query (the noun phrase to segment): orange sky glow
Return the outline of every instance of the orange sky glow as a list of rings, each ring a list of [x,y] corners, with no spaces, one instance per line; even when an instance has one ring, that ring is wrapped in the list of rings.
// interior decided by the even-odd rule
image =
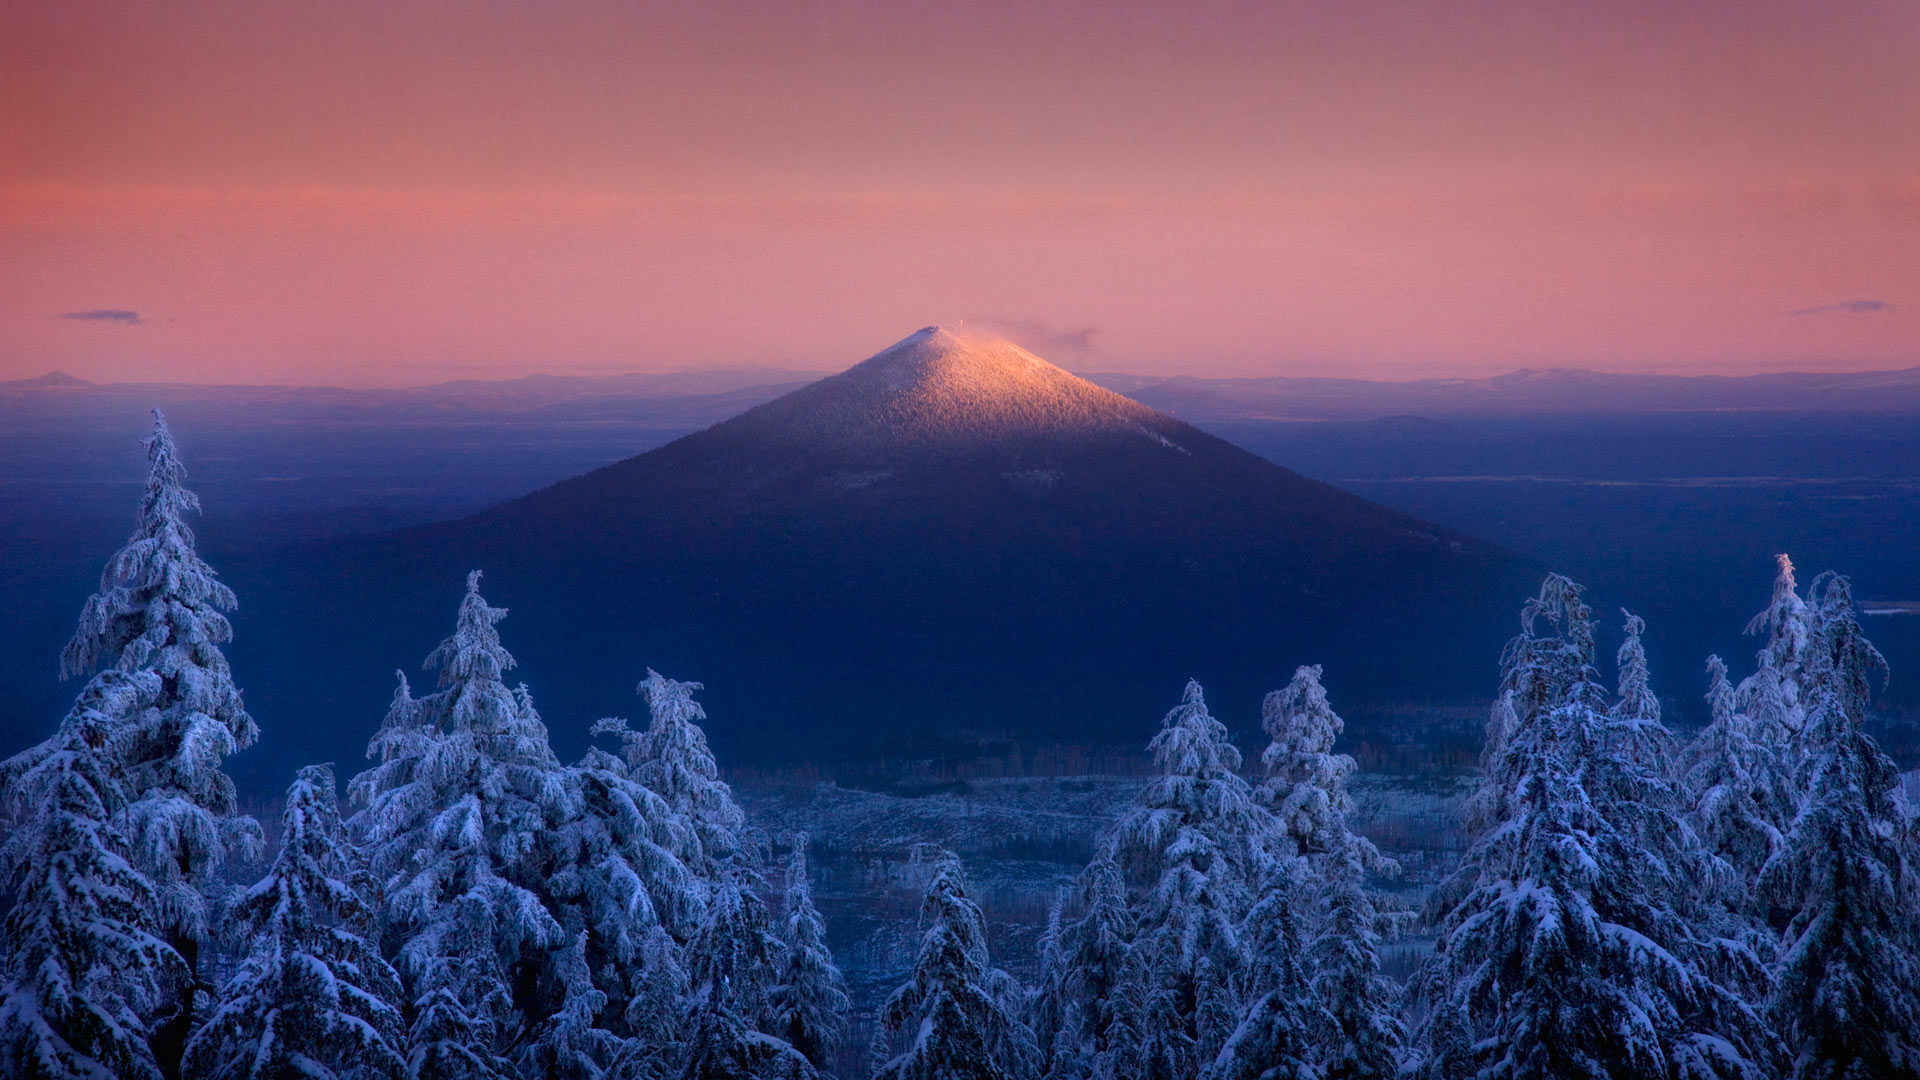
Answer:
[[[963,321],[998,329],[1077,370],[1418,378],[1555,366],[1693,373],[1920,366],[1920,7],[1909,0],[1845,2],[1226,3],[618,2],[56,3],[0,4],[0,380],[60,369],[90,379],[410,385],[459,378],[759,365],[841,368],[925,323]]]

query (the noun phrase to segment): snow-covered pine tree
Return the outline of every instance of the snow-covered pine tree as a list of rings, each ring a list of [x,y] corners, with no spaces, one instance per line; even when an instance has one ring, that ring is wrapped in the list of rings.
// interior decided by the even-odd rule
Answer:
[[[1248,956],[1238,928],[1254,901],[1271,844],[1272,817],[1256,804],[1251,786],[1237,773],[1242,761],[1224,726],[1208,714],[1200,685],[1192,680],[1150,744],[1160,775],[1149,781],[1136,804],[1116,824],[1105,847],[1137,893],[1135,946],[1146,971],[1139,1075],[1148,1079],[1190,1077],[1216,1056],[1240,1019]]]
[[[1538,594],[1521,608],[1521,633],[1509,641],[1502,654],[1500,697],[1509,698],[1517,725],[1524,725],[1566,703],[1581,701],[1597,710],[1604,709],[1604,697],[1595,665],[1596,643],[1590,608],[1583,599],[1584,587],[1555,572],[1545,578]],[[1546,619],[1550,632],[1537,633],[1541,619]]]
[[[1873,672],[1880,672],[1884,680],[1889,668],[1883,655],[1868,641],[1859,625],[1852,598],[1851,583],[1847,578],[1830,571],[1818,575],[1808,589],[1808,606],[1813,612],[1812,646],[1805,658],[1805,670],[1812,689],[1832,694],[1839,708],[1849,717],[1864,718],[1871,703]]]
[[[1339,1028],[1320,1000],[1310,995],[1297,903],[1307,876],[1304,858],[1287,854],[1270,862],[1259,898],[1243,924],[1250,955],[1248,981],[1254,998],[1214,1058],[1200,1071],[1204,1080],[1320,1080],[1316,1039]]]
[[[768,1033],[784,1040],[819,1069],[826,1069],[829,1055],[844,1034],[849,1003],[845,981],[826,943],[824,921],[811,898],[806,851],[807,839],[804,833],[794,835],[786,868],[784,914],[784,950],[777,980],[769,993],[766,1011]]]
[[[1015,1012],[1018,993],[1009,976],[990,966],[984,919],[977,905],[967,897],[960,862],[951,852],[926,852],[933,864],[921,911],[927,924],[913,969],[906,982],[892,993],[881,1010],[876,1038],[874,1080],[1018,1080],[1029,1075],[1037,1052],[1031,1031]]]
[[[1323,1068],[1333,1076],[1385,1075],[1393,1070],[1406,1039],[1397,1015],[1399,994],[1379,976],[1379,915],[1364,886],[1367,871],[1394,874],[1399,868],[1347,825],[1353,805],[1345,784],[1355,765],[1350,757],[1332,751],[1344,723],[1327,702],[1319,666],[1298,668],[1288,687],[1267,696],[1262,723],[1272,740],[1262,758],[1268,774],[1259,791],[1262,802],[1277,814],[1279,873],[1269,873],[1269,886],[1280,891],[1256,904],[1247,935],[1268,959],[1257,966],[1251,988],[1257,999],[1235,1040],[1237,1053],[1268,1054],[1274,1061]],[[1310,940],[1309,958],[1281,955],[1282,950]],[[1261,1026],[1271,1034],[1249,1042],[1250,1032]],[[1303,991],[1308,978],[1318,991],[1309,998]]]
[[[1330,705],[1321,682],[1321,665],[1299,667],[1286,688],[1268,694],[1263,704],[1263,727],[1272,740],[1261,757],[1266,775],[1256,791],[1257,800],[1275,816],[1282,855],[1312,855],[1343,850],[1349,837],[1345,822],[1353,807],[1345,782],[1356,766],[1353,758],[1332,749],[1345,724]],[[1367,850],[1372,844],[1360,840]]]
[[[1787,913],[1773,1015],[1790,1045],[1795,1080],[1854,1080],[1920,1078],[1920,867],[1902,841],[1901,824],[1891,796],[1898,771],[1849,711],[1842,695],[1830,686],[1811,703],[1804,734],[1805,760],[1800,780],[1808,795],[1780,850],[1762,869],[1757,892],[1778,912]]]
[[[1082,1077],[1114,1080],[1131,1075],[1142,1045],[1142,1022],[1146,991],[1145,972],[1133,948],[1135,928],[1122,873],[1109,854],[1099,854],[1080,875],[1077,886],[1084,915],[1060,928],[1059,945],[1058,1021],[1061,1031],[1056,1033],[1049,1077],[1071,1080]]]
[[[163,416],[155,409],[153,431],[146,441],[149,475],[130,539],[105,565],[99,591],[88,600],[62,656],[62,676],[85,675],[99,668],[154,672],[161,684],[153,706],[119,718],[106,736],[129,803],[122,813],[135,864],[157,887],[157,912],[170,942],[187,962],[190,979],[175,991],[172,1013],[155,1039],[164,1065],[171,1071],[190,1028],[201,946],[209,927],[212,879],[231,849],[250,856],[258,850],[260,829],[252,819],[235,813],[235,786],[221,767],[226,756],[251,744],[258,734],[220,647],[233,636],[226,615],[238,601],[198,554],[186,516],[200,508],[198,497],[184,486],[186,471]]]
[[[761,1030],[756,1023],[767,1010],[769,991],[783,960],[784,945],[772,930],[769,914],[756,894],[728,878],[717,887],[705,927],[688,950],[692,988],[685,1028],[690,1034],[686,1064],[680,1075],[686,1080],[768,1080],[814,1076],[814,1067],[807,1057],[784,1040]]]
[[[784,958],[784,944],[774,931],[770,914],[754,889],[728,879],[718,885],[706,925],[688,950],[689,975],[696,995],[704,992],[710,1002],[723,1002],[750,1026],[757,1026]]]
[[[1690,807],[1688,821],[1709,851],[1727,863],[1746,891],[1768,859],[1780,848],[1784,830],[1798,811],[1792,780],[1782,765],[1781,748],[1766,741],[1752,718],[1736,706],[1737,694],[1728,682],[1726,664],[1715,655],[1708,659],[1710,723],[1679,753],[1676,771],[1682,780]]]
[[[562,1006],[542,1023],[519,1057],[524,1075],[551,1080],[607,1080],[631,1044],[602,1025],[602,1016],[607,1013],[607,995],[595,986],[588,965],[586,945],[587,933],[576,931],[570,944],[556,956],[555,969],[562,988]]]
[[[414,1019],[408,1033],[408,1080],[520,1080],[516,1067],[494,1049],[501,1040],[497,1017],[510,1017],[513,1008],[506,977],[491,940],[482,900],[463,898],[453,906],[479,908],[471,916],[447,918],[434,928],[441,932],[430,963],[423,963],[413,986]]]
[[[1647,849],[1658,804],[1621,805],[1622,782],[1655,783],[1644,776],[1595,777],[1595,771],[1637,771],[1607,750],[1605,720],[1576,702],[1520,728],[1502,762],[1514,816],[1480,840],[1466,858],[1479,872],[1478,883],[1441,923],[1439,945],[1427,974],[1426,1075],[1506,1077],[1764,1076],[1775,1048],[1753,1009],[1700,970],[1717,945],[1696,939],[1686,918],[1674,910],[1666,868],[1686,861],[1683,831],[1669,827],[1663,849]]]
[[[728,868],[746,865],[751,860],[744,840],[745,818],[726,783],[720,780],[718,768],[699,723],[707,715],[691,695],[704,687],[701,683],[673,681],[648,668],[647,677],[637,688],[650,707],[650,724],[644,732],[632,732],[623,718],[608,718],[595,724],[594,734],[611,733],[621,738],[631,777],[659,795],[673,811],[693,825],[698,848],[685,859],[690,868],[705,881],[719,882]]]
[[[221,989],[216,1006],[185,1047],[185,1074],[207,1080],[273,1080],[294,1076],[325,1080],[398,1080],[406,1075],[398,977],[366,936],[375,930],[374,914],[355,882],[359,875],[339,817],[332,768],[324,765],[302,768],[286,794],[281,846],[266,876],[243,895],[228,914],[228,928],[247,951],[243,962]]]
[[[1590,609],[1582,597],[1584,587],[1555,572],[1544,579],[1538,594],[1523,605],[1520,616],[1521,632],[1504,647],[1500,660],[1500,689],[1490,713],[1481,759],[1481,781],[1462,809],[1462,820],[1470,837],[1478,837],[1503,826],[1515,810],[1508,801],[1512,791],[1501,780],[1508,746],[1522,727],[1574,698],[1596,710],[1603,707],[1604,696],[1595,667],[1596,646]],[[1438,885],[1426,902],[1425,919],[1435,924],[1474,887],[1481,870],[1467,861]]]
[[[665,1052],[677,1039],[677,999],[683,977],[681,949],[705,920],[707,883],[697,878],[682,859],[699,850],[691,824],[655,793],[633,779],[624,760],[594,747],[568,772],[579,809],[554,835],[555,866],[546,888],[562,923],[580,946],[583,969],[600,995],[602,1013],[599,1023],[614,1034],[642,1039],[649,1053]],[[672,988],[664,1002],[654,1000],[663,976]],[[568,1008],[577,1014],[585,998],[574,991]]]
[[[1814,631],[1814,611],[1800,598],[1792,560],[1785,554],[1776,555],[1777,570],[1768,607],[1753,618],[1746,627],[1747,634],[1766,634],[1766,641],[1758,652],[1756,673],[1743,680],[1736,689],[1736,708],[1751,718],[1764,743],[1780,747],[1796,736],[1803,726],[1807,674],[1805,666]]]
[[[1645,620],[1622,608],[1625,625],[1625,636],[1616,656],[1618,672],[1617,699],[1609,714],[1615,719],[1639,725],[1660,725],[1661,709],[1658,698],[1652,691],[1648,662],[1642,638],[1645,628]]]
[[[1505,1078],[1765,1075],[1778,1047],[1751,1005],[1712,976],[1731,963],[1719,954],[1732,945],[1699,937],[1687,895],[1698,886],[1699,853],[1677,815],[1674,786],[1632,746],[1647,735],[1645,720],[1610,718],[1595,706],[1603,698],[1590,675],[1591,633],[1575,633],[1560,648],[1534,638],[1526,625],[1508,650],[1504,687],[1528,706],[1516,711],[1486,783],[1500,794],[1484,803],[1499,810],[1466,855],[1453,902],[1439,921],[1439,943],[1420,980],[1422,1075]],[[1562,627],[1582,625],[1577,588],[1552,588]]]
[[[185,962],[162,937],[155,887],[130,862],[130,843],[118,826],[126,805],[108,740],[133,714],[152,708],[160,693],[160,678],[152,673],[110,670],[93,677],[51,739],[0,764],[0,783],[8,835],[0,850],[0,897],[7,907],[0,936],[0,1074],[24,1080],[158,1080],[163,1071],[147,1042],[152,1017],[185,972]]]
[[[523,688],[510,691],[502,679],[515,662],[502,645],[495,625],[507,614],[481,598],[478,571],[470,575],[454,633],[431,653],[425,666],[441,671],[437,692],[414,699],[403,684],[368,753],[380,762],[354,779],[352,793],[364,806],[353,822],[366,838],[374,874],[384,885],[386,931],[416,1007],[411,1056],[457,1072],[462,1053],[488,1060],[560,1009],[562,980],[548,969],[567,937],[542,895],[556,860],[555,837],[578,813],[576,794],[548,744],[547,733]],[[488,1030],[497,1046],[447,1047],[447,1041]]]
[[[1321,915],[1318,932],[1306,951],[1312,974],[1309,999],[1320,1004],[1331,1023],[1317,1032],[1317,1061],[1328,1080],[1383,1080],[1396,1074],[1406,1050],[1407,1032],[1400,1016],[1400,989],[1382,974],[1379,954],[1381,917],[1365,885],[1367,852],[1354,842],[1362,839],[1351,835],[1342,850],[1328,853],[1320,862]]]

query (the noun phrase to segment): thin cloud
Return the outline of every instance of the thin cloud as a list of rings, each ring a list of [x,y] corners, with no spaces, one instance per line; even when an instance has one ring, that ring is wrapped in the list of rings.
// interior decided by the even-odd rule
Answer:
[[[1043,353],[1047,351],[1087,353],[1095,349],[1093,337],[1100,332],[1098,327],[1090,326],[1077,330],[1058,327],[1041,320],[989,317],[969,320],[970,324],[998,333],[1024,348]]]
[[[63,319],[88,322],[102,322],[128,326],[140,324],[142,320],[138,312],[121,309],[96,309],[85,311],[65,313],[58,317]]]
[[[1844,301],[1789,311],[1785,315],[1796,317],[1829,314],[1891,313],[1896,310],[1894,305],[1886,301],[1874,299]]]

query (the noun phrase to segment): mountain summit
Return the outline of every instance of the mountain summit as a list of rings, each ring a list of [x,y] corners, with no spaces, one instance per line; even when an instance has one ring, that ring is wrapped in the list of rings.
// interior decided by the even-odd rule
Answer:
[[[1149,438],[1165,417],[1149,408],[1075,376],[1006,340],[953,328],[930,325],[850,369],[796,391],[758,411],[756,422],[767,434],[901,445],[953,445],[1015,437],[1061,437],[1074,432],[1132,430]]]
[[[886,751],[922,755],[996,736],[1020,741],[1141,744],[1187,676],[1200,677],[1217,703],[1251,727],[1261,694],[1284,684],[1297,664],[1325,662],[1328,683],[1347,705],[1485,697],[1514,604],[1530,593],[1538,571],[1515,556],[1307,479],[1186,424],[1082,380],[1005,341],[928,327],[852,367],[685,438],[456,522],[410,531],[314,560],[319,582],[291,588],[300,603],[270,617],[366,628],[364,633],[307,635],[343,652],[327,670],[368,674],[351,708],[374,719],[387,695],[376,676],[429,644],[467,569],[485,569],[489,594],[514,609],[504,633],[561,742],[592,718],[631,709],[631,685],[646,667],[706,683],[712,733],[734,757],[815,758]],[[336,722],[347,703],[325,706],[304,681],[276,690],[254,676],[249,699]],[[254,619],[274,602],[247,591]]]

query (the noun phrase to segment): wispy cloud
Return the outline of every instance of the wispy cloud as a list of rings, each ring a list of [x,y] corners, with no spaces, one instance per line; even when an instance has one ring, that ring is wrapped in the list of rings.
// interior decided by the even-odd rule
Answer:
[[[995,317],[986,317],[968,320],[968,324],[1000,334],[1017,344],[1036,352],[1092,352],[1095,347],[1093,339],[1100,329],[1094,326],[1077,329],[1059,327],[1042,320]]]
[[[140,324],[142,320],[138,312],[121,309],[96,309],[91,310],[65,313],[58,317],[68,320],[91,322],[102,322],[128,326]]]
[[[1786,315],[1795,317],[1828,314],[1890,313],[1896,310],[1894,305],[1886,301],[1874,299],[1861,299],[1825,304],[1806,308],[1787,311]]]

